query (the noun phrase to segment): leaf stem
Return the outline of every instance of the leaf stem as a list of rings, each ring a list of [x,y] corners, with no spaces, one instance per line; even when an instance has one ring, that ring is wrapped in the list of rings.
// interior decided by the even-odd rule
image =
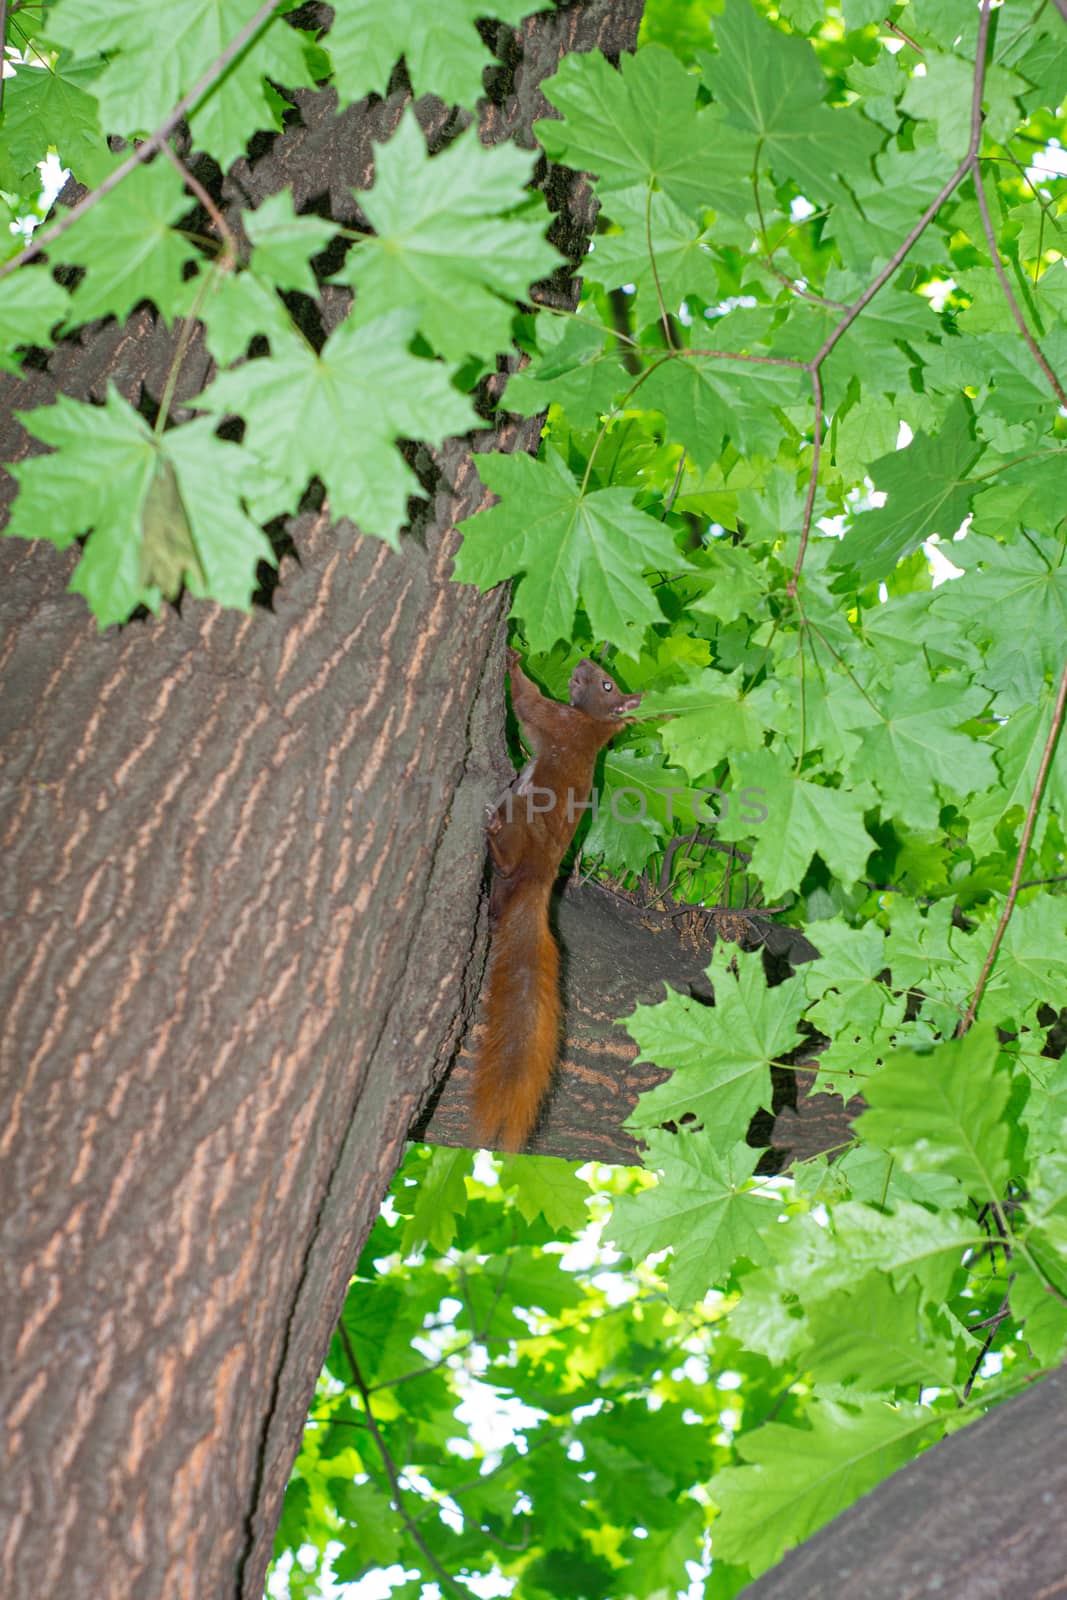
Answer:
[[[956,1030],[956,1037],[964,1035],[973,1024],[981,997],[991,972],[1019,893],[1025,861],[1055,747],[1062,727],[1067,699],[1067,663],[1064,664],[1049,731],[1036,777],[1021,835],[1011,882],[1006,901],[972,996]]]

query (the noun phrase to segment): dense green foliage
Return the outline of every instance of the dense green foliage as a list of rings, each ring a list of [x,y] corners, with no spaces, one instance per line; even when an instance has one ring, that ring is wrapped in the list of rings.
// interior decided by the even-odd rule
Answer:
[[[694,835],[674,863],[674,894],[707,905],[772,904],[816,942],[820,958],[771,989],[756,955],[717,956],[714,1010],[676,993],[628,1019],[641,1054],[674,1071],[634,1112],[651,1173],[590,1172],[591,1188],[560,1164],[413,1151],[355,1279],[286,1504],[274,1591],[314,1594],[327,1566],[338,1580],[393,1567],[394,1594],[520,1592],[524,1600],[732,1593],[892,1469],[1062,1358],[1067,1341],[1067,1073],[1048,1038],[1067,987],[1067,761],[1057,753],[1067,633],[1067,356],[1062,22],[1048,1],[782,0],[652,0],[634,57],[568,56],[544,90],[556,113],[536,129],[547,156],[593,175],[602,210],[576,315],[515,310],[556,263],[528,151],[482,148],[469,130],[432,158],[410,112],[379,151],[362,234],[295,211],[284,193],[243,218],[249,248],[188,235],[182,171],[157,156],[0,284],[0,328],[15,372],[24,346],[151,299],[164,319],[199,318],[220,371],[179,426],[164,395],[149,421],[115,393],[100,407],[63,400],[24,419],[53,453],[22,463],[10,534],[85,544],[74,582],[104,626],[180,589],[247,606],[270,548],[261,529],[319,477],[334,511],[395,544],[416,487],[395,440],[437,441],[477,425],[470,392],[513,336],[529,359],[503,397],[509,410],[548,415],[541,455],[477,458],[498,505],[468,522],[456,578],[485,586],[514,577],[515,639],[549,692],[561,694],[574,657],[608,642],[650,716],[606,762],[606,785],[630,804],[602,808],[583,848],[633,880],[678,832]],[[24,55],[4,93],[0,175],[13,215],[31,208],[42,128],[78,177],[98,185],[116,163],[101,134],[147,134],[253,12],[239,1],[171,0],[162,39],[144,8],[63,0],[10,18]],[[468,0],[437,5],[452,53],[420,46],[419,8],[359,2],[314,40],[276,16],[191,111],[193,146],[226,164],[285,113],[277,88],[330,78],[343,101],[384,87],[401,51],[414,88],[474,105],[487,56]],[[770,1066],[814,1040],[824,1088],[867,1099],[849,1148],[761,1182],[744,1133],[770,1094]],[[335,279],[355,292],[343,323],[315,349],[289,311],[319,288],[310,263],[339,235],[351,243]],[[509,1421],[506,1444],[486,1437],[493,1403]],[[235,414],[244,424],[239,445],[214,427]]]

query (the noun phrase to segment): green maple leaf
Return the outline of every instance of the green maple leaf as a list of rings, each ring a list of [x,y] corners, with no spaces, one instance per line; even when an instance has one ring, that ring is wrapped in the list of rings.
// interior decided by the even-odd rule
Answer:
[[[701,571],[709,585],[708,590],[691,603],[689,609],[695,614],[713,616],[724,622],[731,622],[743,615],[759,618],[766,610],[768,591],[771,581],[765,567],[755,559],[751,550],[743,546],[733,546],[725,538],[708,542]]]
[[[990,742],[1003,780],[968,803],[968,843],[980,854],[997,849],[996,831],[1001,819],[1016,808],[1025,813],[1036,781],[1051,723],[1054,695],[1051,687],[1043,685],[1033,701],[1022,706],[994,730]],[[1053,810],[1057,811],[1062,825],[1067,824],[1067,764],[1062,759],[1053,761],[1049,770],[1032,842],[1032,848],[1040,848]]]
[[[888,259],[949,176],[952,165],[934,143],[903,151],[894,144],[874,160],[877,174],[857,175],[849,182],[856,204],[834,205],[824,227],[837,241],[845,264],[854,271],[866,275],[875,264]]]
[[[861,877],[875,843],[863,826],[863,814],[876,800],[870,785],[837,789],[799,779],[781,757],[766,749],[735,761],[734,784],[741,792],[755,790],[769,817],[756,829],[733,806],[717,830],[724,839],[756,838],[749,869],[761,878],[769,902],[777,902],[782,894],[798,888],[816,851],[841,882],[849,886]]]
[[[829,200],[846,192],[834,174],[868,174],[870,158],[883,142],[884,134],[857,111],[828,109],[823,103],[828,87],[811,46],[772,27],[755,12],[748,0],[728,0],[723,16],[715,20],[714,29],[718,53],[697,52],[715,100],[725,107],[729,123],[748,132],[753,165],[766,163],[777,179],[795,178],[811,201]]]
[[[748,1465],[724,1470],[711,1479],[708,1492],[721,1511],[711,1530],[715,1558],[746,1563],[754,1576],[773,1564],[785,1550],[808,1536],[911,1457],[925,1438],[935,1438],[945,1424],[941,1416],[917,1405],[893,1405],[866,1399],[852,1407],[826,1399],[809,1404],[804,1414],[809,1427],[799,1428],[771,1422],[739,1438],[736,1446]]]
[[[75,221],[50,252],[51,260],[84,267],[87,272],[71,298],[71,320],[82,322],[111,313],[123,319],[141,300],[152,300],[165,320],[186,313],[191,291],[183,280],[184,263],[198,257],[194,247],[169,224],[191,208],[179,174],[160,157],[150,166],[142,164],[126,177],[120,187]]]
[[[532,1223],[542,1215],[549,1228],[558,1233],[564,1230],[576,1231],[584,1226],[588,1219],[589,1186],[579,1178],[573,1165],[557,1158],[533,1156],[505,1157],[501,1159],[500,1182],[504,1191],[514,1191],[517,1208],[527,1223]]]
[[[760,749],[774,712],[773,687],[768,681],[746,690],[742,668],[728,674],[709,668],[665,692],[649,693],[642,709],[649,714],[668,713],[671,718],[660,727],[661,744],[668,759],[696,777],[710,771],[722,758]]]
[[[913,118],[931,120],[939,147],[950,157],[959,160],[967,150],[970,134],[974,71],[973,52],[967,57],[927,48],[923,54],[924,76],[909,78],[899,107]],[[991,138],[1000,141],[1010,137],[1021,119],[1014,98],[1025,90],[1026,85],[1016,74],[991,61],[985,75],[983,96],[984,124]]]
[[[869,923],[856,930],[834,921],[824,921],[818,931],[820,958],[803,969],[806,992],[816,1001],[806,1015],[831,1041],[828,1051],[819,1058],[820,1088],[846,1088],[849,1069],[868,1067],[878,1044],[888,1052],[888,1040],[881,1026],[888,1009],[892,1024],[900,1023],[904,1002],[891,1003],[884,981],[878,981],[888,964],[886,939],[877,924]]]
[[[377,148],[375,185],[371,191],[357,191],[360,204],[376,232],[355,245],[337,277],[357,288],[355,318],[366,322],[400,305],[417,308],[419,329],[436,350],[457,360],[474,353],[486,359],[509,346],[515,300],[526,295],[531,282],[551,272],[559,264],[560,253],[544,239],[544,209],[533,217],[505,216],[530,200],[522,191],[533,171],[534,157],[509,144],[487,148],[479,143],[473,128],[431,159],[412,109],[407,111],[391,140]]]
[[[65,318],[71,303],[69,295],[55,281],[46,267],[25,266],[0,284],[0,366],[11,371],[19,371],[21,363],[10,347],[48,344],[52,328]]]
[[[296,214],[288,189],[271,196],[256,210],[244,213],[243,224],[254,246],[243,271],[209,272],[196,286],[191,308],[204,324],[206,344],[218,364],[228,365],[246,353],[251,340],[258,335],[266,336],[273,348],[284,348],[294,335],[294,324],[277,288],[281,286],[316,295],[317,283],[308,258],[320,252],[336,233],[335,226],[321,218]]]
[[[755,362],[729,361],[719,357],[684,354],[676,359],[662,361],[641,386],[641,402],[644,407],[659,409],[666,414],[671,437],[686,445],[687,451],[698,466],[708,464],[722,453],[723,441],[728,437],[741,453],[772,455],[781,435],[781,426],[773,408],[794,405],[810,398],[810,379],[801,369]]]
[[[291,508],[313,474],[324,480],[333,517],[349,516],[364,532],[375,533],[395,547],[399,530],[406,520],[408,496],[420,493],[418,481],[395,447],[399,438],[423,439],[435,445],[478,424],[471,404],[452,387],[447,366],[411,356],[406,348],[415,328],[415,313],[398,309],[362,327],[346,318],[317,353],[295,334],[274,341],[274,353],[219,375],[197,399],[197,407],[216,413],[238,412],[246,418],[246,446],[268,465],[278,484],[274,510]]]
[[[949,408],[939,433],[933,438],[918,432],[909,446],[880,458],[870,468],[876,487],[887,494],[886,505],[858,516],[831,561],[834,566],[856,568],[860,585],[887,578],[899,560],[914,551],[933,534],[951,538],[968,515],[975,489],[968,476],[985,448],[973,435],[973,422],[962,397]]]
[[[5,187],[20,189],[28,178],[37,178],[37,166],[47,153],[47,145],[54,145],[61,153],[63,162],[84,182],[90,185],[101,181],[113,162],[101,131],[97,101],[81,85],[86,75],[62,56],[50,67],[42,67],[33,60],[18,64],[14,77],[5,79],[2,115],[0,119],[0,177]]]
[[[710,232],[695,226],[689,214],[661,191],[635,188],[610,197],[610,219],[621,231],[597,235],[584,265],[584,277],[611,289],[627,283],[636,286],[635,316],[637,327],[657,320],[660,315],[656,278],[668,311],[676,311],[688,291],[703,291],[703,298],[715,300],[714,265],[709,246]],[[654,255],[655,271],[649,253],[648,236],[650,226]]]
[[[287,188],[265,198],[257,208],[242,213],[242,225],[253,246],[249,266],[261,279],[314,296],[319,289],[310,265],[309,257],[320,253],[337,234],[337,225],[328,220],[314,215],[298,215],[295,211],[291,190]]]
[[[201,279],[191,300],[190,310],[203,321],[208,349],[218,365],[227,366],[245,354],[252,339],[258,335],[266,336],[272,349],[284,349],[295,334],[293,322],[272,281],[263,279],[251,268],[240,272],[210,272]]]
[[[1063,538],[1027,531],[1006,544],[973,532],[953,550],[953,558],[968,568],[962,578],[943,585],[931,598],[932,614],[993,646],[1001,639],[1026,640],[1026,649],[1045,672],[1056,673],[1062,664],[1063,641],[1067,634],[1067,567]],[[981,497],[976,501],[976,517],[980,515]]]
[[[49,18],[49,32],[74,51],[90,58],[104,52],[108,62],[93,84],[105,132],[128,136],[152,132],[166,113],[202,77],[206,65],[220,55],[250,18],[249,0],[169,0],[166,5],[146,7],[140,0],[60,0]],[[290,87],[313,87],[300,35],[275,13],[188,114],[195,148],[211,153],[225,171],[244,151],[248,140],[256,130],[280,128],[285,103],[268,87],[267,78]]]
[[[622,366],[617,345],[608,332],[578,318],[542,316],[537,323],[538,352],[527,367],[508,378],[502,408],[527,416],[542,412],[554,403],[576,416],[600,414],[610,410],[616,395],[630,387],[632,379]]]
[[[1000,1049],[993,1023],[979,1023],[962,1038],[943,1042],[926,1054],[900,1050],[864,1091],[869,1107],[854,1125],[861,1138],[893,1153],[907,1171],[937,1170],[958,1178],[976,1198],[1000,1202],[1009,1175],[1008,1152],[1009,1129],[1003,1117],[1010,1091],[1009,1075],[996,1066]]]
[[[863,744],[855,756],[854,781],[867,776],[897,817],[919,830],[935,826],[939,811],[938,793],[959,798],[988,789],[996,780],[996,767],[989,746],[957,730],[960,724],[982,711],[988,697],[980,687],[961,688],[958,682],[947,680],[932,682],[920,668],[898,670],[890,688],[880,691],[881,719],[873,719],[864,731]]]
[[[658,1186],[615,1200],[608,1237],[635,1260],[668,1246],[674,1250],[668,1279],[672,1301],[682,1307],[700,1299],[710,1287],[723,1287],[735,1262],[741,1257],[758,1266],[769,1255],[760,1232],[781,1209],[777,1200],[751,1192],[748,1186],[761,1152],[741,1142],[723,1151],[720,1134],[680,1132],[672,1135],[652,1130],[646,1134],[648,1149],[644,1164],[662,1173]]]
[[[633,489],[605,489],[584,493],[560,456],[550,448],[543,463],[523,455],[478,455],[475,462],[480,478],[502,502],[459,523],[465,541],[456,558],[454,577],[487,590],[505,578],[524,573],[516,592],[511,614],[522,617],[531,650],[545,651],[572,634],[578,593],[596,636],[612,640],[624,653],[637,657],[644,627],[660,620],[662,615],[644,573],[651,568],[687,569],[690,564],[678,556],[673,533],[660,522],[636,508]]]
[[[314,296],[319,291],[309,258],[321,252],[336,233],[336,226],[322,217],[296,214],[290,190],[286,189],[266,198],[256,210],[243,213],[243,226],[253,245],[245,270],[209,274],[194,297],[194,311],[204,323],[208,346],[216,361],[226,366],[245,353],[252,338],[259,334],[283,344],[293,336],[294,324],[276,289],[283,287]]]
[[[985,993],[987,1006],[999,1005],[1002,1012],[1019,1016],[1041,1001],[1056,1003],[1067,991],[1067,898],[1044,893],[1022,906],[1016,905],[1009,921]]]
[[[867,1390],[953,1384],[956,1372],[955,1350],[945,1340],[934,1340],[931,1329],[920,1316],[920,1290],[917,1283],[901,1290],[895,1287],[887,1273],[869,1273],[847,1290],[838,1290],[817,1302],[809,1312],[808,1327],[811,1342],[807,1355],[800,1358],[819,1383],[839,1382],[857,1385]]]
[[[491,16],[515,25],[528,13],[535,0],[439,0],[434,11],[432,28],[427,26],[427,14],[421,0],[393,0],[385,10],[373,0],[348,0],[336,9],[327,35],[323,41],[333,65],[333,82],[343,104],[371,93],[385,94],[394,65],[403,56],[413,94],[417,98],[432,92],[449,104],[456,103],[472,107],[483,94],[482,73],[493,58],[482,43],[474,25],[478,19]]]
[[[556,75],[542,83],[541,89],[565,120],[539,119],[533,130],[549,159],[596,175],[601,193],[657,185],[686,215],[698,215],[708,208],[744,216],[752,193],[744,191],[751,164],[742,139],[725,126],[717,107],[694,111],[698,82],[667,49],[649,44],[634,55],[624,57],[617,71],[598,53],[572,53],[565,56]]]
[[[473,1155],[469,1150],[435,1149],[416,1189],[414,1206],[405,1226],[400,1247],[406,1255],[419,1249],[427,1242],[437,1251],[444,1252],[454,1243],[458,1220],[466,1212],[468,1199],[465,1181],[473,1167]]]
[[[243,499],[256,465],[241,447],[218,440],[205,419],[156,437],[137,412],[112,389],[103,408],[61,397],[55,404],[21,416],[26,429],[57,452],[23,461],[11,469],[21,488],[5,533],[22,538],[47,538],[62,550],[84,533],[89,536],[69,587],[84,595],[101,626],[125,619],[138,603],[158,610],[162,576],[174,593],[183,578],[192,593],[247,610],[255,586],[258,561],[275,561],[268,541],[244,509]]]
[[[1023,1260],[1013,1264],[1013,1279],[1009,1291],[1012,1316],[1024,1328],[1026,1343],[1035,1358],[1042,1367],[1052,1368],[1059,1366],[1067,1352],[1067,1310],[1060,1299],[1050,1293],[1046,1279],[1037,1273]]]
[[[658,1006],[639,1006],[623,1022],[638,1045],[640,1061],[651,1061],[672,1071],[671,1079],[642,1095],[627,1125],[642,1133],[668,1120],[695,1119],[711,1130],[720,1149],[743,1137],[753,1114],[767,1101],[770,1091],[769,1067],[799,1043],[796,1021],[802,1002],[793,984],[787,982],[768,990],[758,954],[740,957],[740,976],[736,979],[716,962],[710,970],[716,990],[714,1008],[673,992]]]

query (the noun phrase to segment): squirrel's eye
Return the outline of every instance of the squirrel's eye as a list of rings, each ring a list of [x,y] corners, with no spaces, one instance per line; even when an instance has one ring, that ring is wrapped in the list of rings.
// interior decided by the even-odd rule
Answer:
[[[604,680],[602,683],[602,688],[605,693],[610,693],[614,691],[614,684],[609,680]]]

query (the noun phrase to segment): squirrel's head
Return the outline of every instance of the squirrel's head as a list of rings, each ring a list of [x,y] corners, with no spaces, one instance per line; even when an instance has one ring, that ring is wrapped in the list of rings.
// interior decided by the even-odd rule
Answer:
[[[639,705],[642,697],[641,693],[627,694],[620,690],[603,668],[590,658],[583,658],[574,668],[569,681],[569,696],[571,705],[598,719],[617,721],[623,719]]]

